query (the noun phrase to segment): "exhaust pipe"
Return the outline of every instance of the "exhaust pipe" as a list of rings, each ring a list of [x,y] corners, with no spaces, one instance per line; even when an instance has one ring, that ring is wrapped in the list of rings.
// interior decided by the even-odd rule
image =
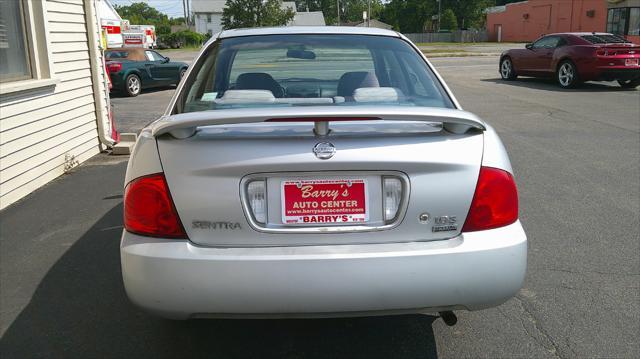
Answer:
[[[441,311],[443,312],[439,312],[439,314],[442,319],[447,326],[454,326],[457,322],[457,317],[453,311]]]

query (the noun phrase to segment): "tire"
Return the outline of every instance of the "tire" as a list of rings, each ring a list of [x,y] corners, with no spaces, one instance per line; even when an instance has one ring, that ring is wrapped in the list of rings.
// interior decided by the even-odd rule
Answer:
[[[499,71],[501,76],[503,80],[511,81],[516,79],[518,75],[515,71],[511,58],[507,56],[502,59],[500,63],[500,67]]]
[[[569,60],[563,60],[559,65],[556,72],[556,79],[560,87],[567,89],[576,87],[580,83],[578,74],[577,69],[573,62]]]
[[[633,80],[619,80],[617,81],[622,88],[631,89],[640,86],[640,79],[635,79]]]
[[[139,95],[141,91],[141,82],[140,77],[134,74],[131,74],[126,77],[125,84],[125,91],[129,97],[135,97]]]

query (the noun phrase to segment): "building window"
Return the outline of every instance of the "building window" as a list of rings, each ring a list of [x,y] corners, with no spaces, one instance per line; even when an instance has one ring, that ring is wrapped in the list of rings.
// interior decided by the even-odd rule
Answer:
[[[638,7],[629,8],[628,6],[623,8],[612,8],[608,10],[607,25],[607,32],[608,32],[620,35],[632,35],[636,36],[640,35],[640,8]]]
[[[207,23],[211,23],[211,14],[207,14]]]
[[[30,79],[32,78],[31,63],[29,56],[27,41],[27,34],[25,30],[25,18],[24,5],[22,1],[0,1],[0,82],[6,82]]]

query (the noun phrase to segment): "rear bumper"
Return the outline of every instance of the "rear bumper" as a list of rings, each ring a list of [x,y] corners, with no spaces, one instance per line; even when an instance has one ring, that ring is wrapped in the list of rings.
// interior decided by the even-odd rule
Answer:
[[[124,91],[125,89],[125,82],[120,73],[116,74],[111,74],[112,91]]]
[[[449,240],[441,241],[388,244],[257,248],[206,248],[194,246],[190,242],[143,237],[124,232],[121,244],[122,273],[126,291],[132,302],[146,310],[165,317],[180,319],[192,317],[237,317],[340,316],[427,312],[445,309],[462,309],[475,310],[499,305],[514,295],[521,288],[526,271],[527,253],[526,237],[519,221],[499,229],[468,233]]]

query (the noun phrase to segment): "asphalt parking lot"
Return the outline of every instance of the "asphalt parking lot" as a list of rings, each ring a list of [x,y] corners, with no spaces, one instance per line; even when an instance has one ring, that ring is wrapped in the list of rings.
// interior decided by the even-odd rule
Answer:
[[[640,345],[640,90],[623,90],[613,83],[588,83],[575,90],[562,90],[551,81],[528,79],[511,82],[499,81],[496,56],[479,57],[439,58],[432,60],[465,109],[476,113],[496,128],[509,152],[519,187],[522,221],[529,237],[529,264],[525,286],[515,298],[496,308],[477,312],[460,312],[457,326],[447,327],[437,316],[423,315],[345,319],[291,320],[206,320],[174,322],[151,317],[133,307],[125,296],[120,277],[118,243],[122,225],[122,183],[127,159],[99,156],[4,211],[0,231],[1,327],[0,352],[3,357],[206,357],[369,358],[553,357],[568,358],[597,357],[637,357]],[[111,99],[120,131],[135,132],[163,112],[174,90],[161,89],[132,98],[119,97]]]

